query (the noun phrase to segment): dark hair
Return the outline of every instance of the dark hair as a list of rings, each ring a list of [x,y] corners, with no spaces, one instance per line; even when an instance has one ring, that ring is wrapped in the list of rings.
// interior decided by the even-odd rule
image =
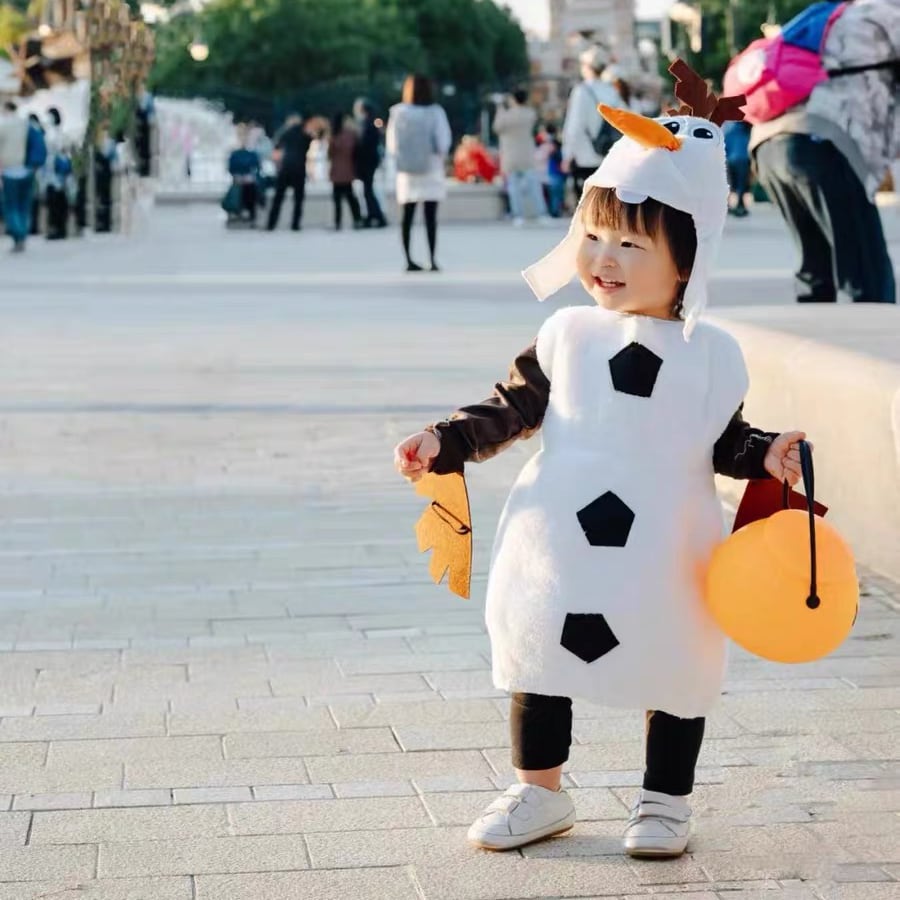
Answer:
[[[558,126],[554,123],[550,122],[545,125],[545,129],[548,135],[554,136],[558,134]]]
[[[9,100],[4,103],[4,110],[8,112],[16,112],[18,108],[16,104],[13,101]]]
[[[332,134],[336,135],[343,131],[346,119],[346,115],[342,112],[337,112],[332,117],[331,126]]]
[[[645,235],[655,241],[661,234],[667,244],[678,273],[679,285],[672,309],[673,318],[682,318],[684,294],[693,266],[697,247],[696,229],[691,215],[650,198],[638,204],[623,203],[617,196],[614,188],[593,187],[584,196],[582,202],[582,221],[586,224],[592,224]]]
[[[520,88],[513,92],[513,97],[518,105],[525,105],[528,101],[528,94],[527,90]]]
[[[626,107],[630,104],[632,93],[630,85],[625,79],[617,78],[614,82],[614,86]]]
[[[425,106],[433,104],[433,90],[431,82],[427,77],[421,74],[410,74],[405,80],[402,91],[402,99],[404,103]]]
[[[47,108],[47,114],[53,124],[59,126],[62,122],[62,117],[60,112],[58,108],[54,107]]]

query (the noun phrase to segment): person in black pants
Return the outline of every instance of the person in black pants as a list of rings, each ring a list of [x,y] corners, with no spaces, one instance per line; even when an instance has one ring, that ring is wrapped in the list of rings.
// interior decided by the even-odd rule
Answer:
[[[274,230],[277,226],[281,208],[288,187],[292,188],[294,201],[291,228],[295,231],[300,230],[305,194],[306,168],[306,160],[311,141],[310,137],[304,128],[302,117],[295,113],[288,116],[281,134],[277,138],[275,144],[276,149],[281,151],[281,162],[276,181],[275,192],[268,220],[268,231]]]
[[[809,134],[781,133],[755,147],[754,157],[759,181],[782,213],[801,254],[801,264],[796,274],[798,302],[836,302],[838,289],[845,291],[854,301],[895,302],[896,288],[893,270],[877,206],[867,198],[863,185],[844,156],[830,141],[819,140]]]
[[[369,101],[361,98],[355,102],[354,111],[359,130],[359,139],[356,149],[356,176],[362,182],[366,209],[366,215],[362,222],[365,227],[384,227],[388,224],[374,190],[373,182],[377,170],[381,164],[382,152],[382,134],[374,122],[374,111]]]

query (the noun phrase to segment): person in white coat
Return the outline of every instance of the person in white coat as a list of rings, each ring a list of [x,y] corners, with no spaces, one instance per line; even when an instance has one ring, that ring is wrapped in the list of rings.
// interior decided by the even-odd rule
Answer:
[[[390,108],[386,134],[386,151],[394,158],[397,171],[396,182],[396,199],[402,210],[401,234],[408,272],[420,272],[424,268],[412,260],[410,253],[411,233],[417,204],[424,204],[426,228],[432,272],[440,271],[436,259],[438,205],[447,194],[445,164],[452,140],[451,129],[445,112],[442,107],[434,102],[431,81],[422,75],[408,75],[403,87],[401,103]]]
[[[462,470],[465,462],[485,460],[541,429],[542,447],[525,465],[511,492],[498,525],[487,588],[486,621],[491,641],[493,686],[511,693],[510,724],[513,764],[519,781],[487,807],[467,832],[470,842],[490,850],[512,849],[570,829],[575,821],[574,805],[559,782],[572,740],[572,699],[649,711],[643,786],[625,830],[624,849],[631,856],[678,856],[687,848],[691,812],[689,802],[707,714],[719,697],[724,674],[725,638],[705,607],[698,575],[725,534],[722,509],[715,492],[714,472],[737,478],[800,479],[799,432],[771,433],[754,428],[740,415],[749,380],[739,344],[724,331],[701,320],[710,266],[726,220],[728,195],[721,121],[738,113],[729,97],[709,106],[701,78],[702,99],[683,91],[679,98],[712,117],[682,115],[650,120],[630,111],[603,107],[603,113],[624,135],[590,179],[565,239],[522,274],[541,301],[578,276],[592,303],[561,309],[549,317],[488,400],[462,408],[395,447],[395,466],[408,480]]]
[[[562,136],[563,171],[571,174],[576,201],[580,200],[585,181],[603,161],[603,156],[595,150],[594,140],[601,128],[606,128],[597,113],[598,104],[604,104],[611,107],[625,107],[624,102],[613,84],[601,78],[609,62],[608,52],[600,46],[593,46],[582,52],[579,58],[582,81],[574,87],[569,97]]]

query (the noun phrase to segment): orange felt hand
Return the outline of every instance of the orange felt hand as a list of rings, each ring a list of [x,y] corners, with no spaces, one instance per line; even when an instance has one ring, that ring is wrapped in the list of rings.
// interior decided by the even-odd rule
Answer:
[[[466,599],[470,597],[470,588],[472,557],[472,537],[471,518],[465,481],[462,474],[435,475],[430,473],[421,477],[416,486],[417,493],[432,499],[415,526],[420,552],[432,551],[429,571],[435,583],[440,583],[449,569],[448,586],[452,592]]]

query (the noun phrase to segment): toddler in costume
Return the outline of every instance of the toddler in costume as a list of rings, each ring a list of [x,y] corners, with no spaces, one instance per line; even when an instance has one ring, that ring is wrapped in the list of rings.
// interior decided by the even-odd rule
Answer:
[[[651,120],[629,111],[601,107],[601,113],[624,134],[589,180],[566,237],[550,254],[523,273],[541,301],[577,275],[594,304],[564,308],[549,317],[488,400],[462,409],[398,444],[394,464],[408,480],[462,470],[464,462],[486,460],[513,442],[542,430],[542,447],[523,468],[504,507],[494,545],[486,601],[494,686],[510,692],[512,760],[519,781],[491,804],[469,829],[468,840],[485,849],[509,850],[573,827],[576,812],[559,779],[571,745],[572,699],[648,711],[645,778],[624,835],[625,852],[633,856],[679,856],[687,846],[694,774],[707,714],[722,690],[726,640],[706,611],[702,598],[703,568],[723,534],[722,510],[714,486],[714,471],[738,479],[770,477],[798,482],[801,432],[767,433],[750,426],[740,414],[749,381],[740,348],[732,336],[698,319],[706,303],[708,268],[726,219],[728,191],[721,121],[737,114],[740,99],[717,99],[686,65],[673,64],[683,105],[675,114]]]

